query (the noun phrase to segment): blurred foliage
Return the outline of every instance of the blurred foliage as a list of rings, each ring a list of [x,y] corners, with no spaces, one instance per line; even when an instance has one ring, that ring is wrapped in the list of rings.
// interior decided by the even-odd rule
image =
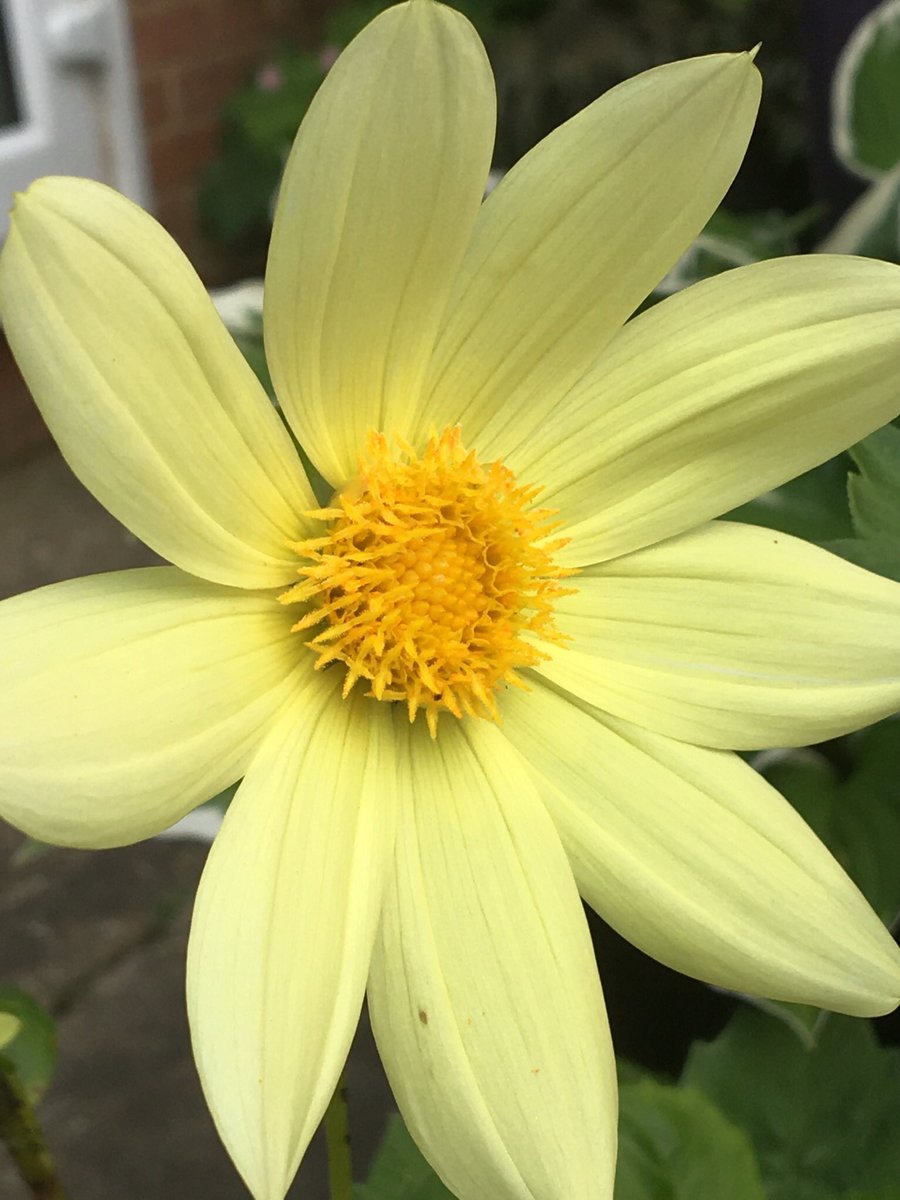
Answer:
[[[850,454],[859,472],[850,475],[848,482],[849,505],[856,537],[852,542],[842,543],[837,548],[839,552],[871,570],[900,581],[900,428],[890,425],[878,431],[851,449]]]
[[[896,1189],[900,1175],[900,1140],[896,1135],[896,1115],[900,1108],[900,1050],[880,1047],[868,1021],[830,1015],[817,1042],[808,1048],[781,1023],[746,1006],[740,1009],[722,1034],[712,1043],[694,1045],[681,1081],[702,1091],[753,1143],[769,1200],[844,1200],[881,1189]]]
[[[55,1025],[50,1015],[26,994],[14,988],[0,987],[0,1070],[15,1076],[31,1104],[37,1103],[49,1084],[56,1064],[56,1034]]]
[[[900,162],[900,3],[896,0],[883,0],[862,20],[846,46],[835,74],[834,89],[835,136],[841,157],[850,169],[867,178],[877,178]]]
[[[664,1084],[647,1079],[620,1087],[619,1149],[614,1200],[697,1200],[701,1197],[726,1197],[730,1200],[766,1200],[754,1153],[748,1137],[698,1090]]]
[[[825,843],[885,923],[891,924],[900,912],[900,872],[897,867],[900,838],[900,721],[892,718],[840,740],[839,752],[830,757],[822,750],[807,749],[778,752],[762,770],[768,780],[783,793]]]
[[[56,1034],[53,1019],[26,994],[13,988],[0,987],[0,1146],[5,1147],[24,1186],[35,1200],[64,1200],[64,1193],[34,1107],[48,1086],[56,1061]]]
[[[246,249],[267,244],[270,229],[273,200],[286,154],[302,116],[325,74],[325,65],[314,56],[287,48],[272,62],[261,68],[252,81],[229,99],[221,114],[220,153],[202,175],[199,197],[199,212],[202,229],[215,241],[230,249]]]
[[[696,1200],[719,1196],[731,1200],[766,1200],[749,1138],[699,1092],[645,1078],[621,1086],[619,1129],[620,1146],[614,1200]],[[444,1187],[413,1142],[401,1119],[393,1114],[366,1183],[354,1187],[354,1200],[452,1200],[452,1194]]]
[[[805,67],[799,55],[799,0],[613,0],[558,0],[530,27],[505,30],[487,43],[497,79],[499,112],[496,164],[507,169],[540,139],[616,83],[660,63],[701,54],[749,49],[765,39],[757,61],[765,76],[765,98],[744,167],[731,194],[730,206],[744,210],[781,206],[795,212],[809,206],[805,109]]]
[[[846,493],[849,457],[842,455],[731,511],[727,518],[774,529],[821,544],[839,539],[850,538],[853,531]]]
[[[546,13],[554,6],[554,0],[459,0],[451,6],[464,14],[479,31],[482,38],[488,37],[499,28],[507,24],[526,23],[534,20]],[[351,0],[332,8],[325,19],[324,36],[325,44],[337,47],[346,46],[372,19],[389,6],[388,0]]]
[[[443,1185],[419,1151],[399,1116],[395,1114],[391,1117],[366,1183],[354,1185],[353,1200],[453,1200],[452,1194]]]
[[[486,42],[497,80],[499,108],[495,163],[505,170],[550,131],[616,83],[656,64],[689,55],[751,48],[766,33],[760,63],[766,75],[766,97],[748,157],[733,194],[739,208],[769,209],[789,195],[792,212],[809,206],[805,167],[804,70],[797,54],[797,0],[458,0],[456,6],[472,21]],[[295,131],[335,55],[387,4],[382,0],[357,0],[333,7],[326,19],[321,46],[315,53],[286,46],[231,97],[222,110],[219,154],[202,177],[199,204],[201,224],[210,238],[232,250],[263,252],[267,243],[276,188]]]
[[[888,424],[842,454],[790,482],[730,512],[729,518],[780,530],[810,540],[875,573],[900,581],[900,427]]]
[[[300,122],[337,53],[389,4],[384,0],[357,0],[335,7],[327,16],[323,45],[316,54],[288,47],[257,70],[252,80],[232,95],[221,112],[220,152],[201,177],[199,203],[200,223],[207,235],[225,247],[237,250],[264,249],[268,239],[276,191],[286,157]],[[504,23],[533,21],[549,7],[549,0],[458,0],[457,6],[485,36]]]
[[[872,184],[859,200],[854,203],[819,247],[822,252],[854,254],[900,262],[900,173],[900,163],[880,180]]]
[[[847,211],[821,248],[833,252],[865,254],[900,262],[900,3],[896,0],[883,0],[858,26],[843,51],[834,76],[832,124],[835,153],[852,173],[872,183],[866,193]]]
[[[797,253],[799,233],[812,225],[816,210],[808,210],[792,218],[779,210],[738,214],[721,207],[713,215],[701,233],[659,284],[643,307],[648,306],[694,283],[727,270],[766,259]]]
[[[879,1046],[870,1021],[827,1014],[817,1040],[804,1042],[777,1019],[743,1005],[715,1040],[693,1044],[679,1084],[652,1079],[632,1064],[620,1063],[620,1088],[619,1151],[614,1200],[854,1200],[900,1200],[900,1140],[896,1136],[896,1114],[900,1109],[900,1050]],[[392,1117],[368,1180],[354,1189],[355,1200],[448,1200],[451,1194],[441,1185],[396,1115]]]
[[[260,315],[260,328],[258,332],[242,331],[233,335],[239,348],[269,396],[274,400],[274,390],[266,359],[261,324],[261,313]]]

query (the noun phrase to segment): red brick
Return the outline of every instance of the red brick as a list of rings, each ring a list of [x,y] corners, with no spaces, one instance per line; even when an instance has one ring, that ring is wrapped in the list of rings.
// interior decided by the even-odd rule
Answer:
[[[156,217],[172,235],[178,240],[179,233],[183,233],[193,224],[195,217],[194,207],[196,190],[192,184],[185,185],[173,185],[163,190],[158,194],[155,212]]]
[[[158,9],[150,9],[134,13],[132,26],[136,60],[140,74],[155,67],[191,59],[205,54],[213,32],[210,27],[208,6],[199,0],[183,0],[179,4]]]
[[[128,7],[133,20],[136,15],[144,15],[150,13],[154,14],[159,12],[176,8],[182,6],[183,0],[128,0]]]
[[[217,121],[209,119],[199,126],[187,129],[183,128],[150,139],[149,152],[153,181],[156,189],[163,189],[172,184],[191,182],[196,180],[202,168],[214,156],[217,139]]]
[[[230,256],[204,239],[199,229],[197,215],[198,181],[203,168],[215,153],[220,109],[226,100],[283,41],[315,46],[322,17],[338,0],[187,0],[128,0],[133,32],[155,202],[154,211],[195,264],[207,284],[226,282],[263,268],[260,261]]]
[[[239,57],[225,58],[210,62],[196,62],[180,67],[176,72],[177,110],[186,117],[196,119],[209,116],[217,117],[224,103],[250,76],[257,63],[255,57],[242,53]]]
[[[304,0],[303,4],[294,0],[264,0],[262,7],[267,26],[283,37],[288,37],[298,41],[309,49],[315,47],[320,40],[323,21],[326,14],[337,6],[337,0]]]
[[[204,57],[226,53],[234,53],[242,49],[246,50],[254,43],[262,43],[266,33],[266,23],[257,0],[207,0],[208,6],[207,15],[210,31],[210,40],[204,48]]]
[[[141,105],[145,128],[148,136],[158,134],[176,120],[179,114],[177,82],[174,68],[168,68],[147,74],[140,79],[140,89]]]

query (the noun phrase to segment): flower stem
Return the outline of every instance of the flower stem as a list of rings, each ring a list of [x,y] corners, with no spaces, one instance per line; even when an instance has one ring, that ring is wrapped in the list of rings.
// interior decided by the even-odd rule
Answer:
[[[326,1111],[324,1119],[328,1156],[330,1195],[331,1200],[352,1200],[352,1165],[349,1138],[348,1113],[345,1080],[343,1074]]]
[[[0,1142],[5,1144],[21,1177],[29,1188],[35,1200],[65,1200],[65,1194],[57,1175],[34,1109],[16,1073],[7,1061],[0,1056]]]

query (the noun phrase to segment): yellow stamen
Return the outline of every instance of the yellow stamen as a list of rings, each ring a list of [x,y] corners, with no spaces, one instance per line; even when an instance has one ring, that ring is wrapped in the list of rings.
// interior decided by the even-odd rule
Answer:
[[[307,515],[328,523],[326,533],[291,545],[304,561],[298,572],[303,579],[279,597],[282,603],[310,605],[293,629],[304,632],[322,626],[307,643],[317,653],[317,669],[339,661],[347,668],[342,692],[346,696],[360,678],[368,681],[372,698],[406,703],[411,722],[421,707],[434,737],[440,711],[499,719],[495,693],[502,684],[525,686],[517,672],[548,657],[522,637],[526,632],[553,643],[563,640],[553,624],[553,603],[568,591],[558,582],[576,571],[555,565],[552,556],[567,540],[546,541],[554,527],[552,510],[531,507],[539,488],[517,486],[514,475],[499,461],[483,466],[461,444],[459,427],[452,427],[430,440],[421,457],[399,440],[400,455],[392,456],[386,436],[371,433],[356,477],[336,495],[331,505]]]

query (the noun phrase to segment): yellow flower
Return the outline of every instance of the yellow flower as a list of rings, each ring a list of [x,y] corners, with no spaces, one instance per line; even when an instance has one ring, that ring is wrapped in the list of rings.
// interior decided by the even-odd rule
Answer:
[[[599,984],[578,893],[635,944],[676,968],[726,987],[863,1014],[886,1012],[900,1000],[900,954],[852,884],[789,806],[729,749],[818,742],[900,707],[900,588],[788,536],[712,519],[830,456],[895,415],[900,364],[900,269],[883,263],[826,257],[764,262],[702,283],[622,325],[716,209],[744,153],[760,88],[749,54],[719,55],[661,67],[614,89],[536,147],[481,205],[492,145],[494,89],[482,46],[463,17],[428,0],[411,0],[375,19],[330,72],[297,137],[280,195],[268,267],[265,321],[268,359],[286,421],[336,494],[319,509],[289,435],[226,333],[184,258],[149,216],[94,182],[44,179],[18,200],[0,271],[1,313],[10,342],[54,435],[79,478],[135,533],[176,565],[71,581],[5,602],[0,611],[0,813],[35,836],[74,845],[109,846],[151,835],[243,775],[199,888],[188,962],[188,1000],[199,1072],[220,1133],[256,1200],[280,1200],[329,1098],[349,1046],[366,987],[377,1041],[405,1121],[448,1187],[464,1200],[600,1200],[611,1195],[615,1138],[615,1074]]]

